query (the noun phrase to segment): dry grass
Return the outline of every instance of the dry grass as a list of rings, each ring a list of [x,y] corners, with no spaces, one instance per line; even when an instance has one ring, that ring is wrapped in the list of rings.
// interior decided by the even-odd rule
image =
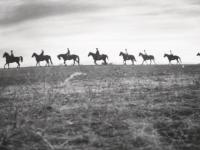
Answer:
[[[185,66],[185,68],[178,66],[111,66],[78,66],[39,68],[23,68],[19,70],[12,69],[8,70],[0,70],[0,149],[4,150],[44,150],[48,149],[57,150],[77,150],[81,149],[94,150],[104,149],[107,150],[128,150],[132,149],[145,150],[196,150],[200,149],[200,104],[199,100],[200,94],[200,70],[199,66]]]

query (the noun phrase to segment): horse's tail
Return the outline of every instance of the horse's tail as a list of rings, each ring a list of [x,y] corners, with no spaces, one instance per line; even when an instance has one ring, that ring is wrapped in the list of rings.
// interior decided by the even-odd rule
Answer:
[[[53,63],[50,55],[49,59],[52,65],[53,65]]]
[[[153,58],[154,64],[156,64],[154,55]]]
[[[109,60],[107,54],[106,56],[107,60]]]
[[[178,58],[180,62],[181,64],[182,62],[182,61],[180,57],[178,57]]]
[[[20,58],[21,62],[23,62],[23,57],[21,55]]]
[[[80,64],[80,60],[79,56],[77,56],[77,60],[78,64]]]

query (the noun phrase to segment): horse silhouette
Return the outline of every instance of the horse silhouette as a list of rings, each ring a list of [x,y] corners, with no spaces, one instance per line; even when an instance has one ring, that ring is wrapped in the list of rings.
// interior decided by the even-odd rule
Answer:
[[[105,54],[100,55],[90,52],[89,51],[88,57],[91,56],[93,57],[94,63],[96,65],[97,65],[96,61],[98,61],[103,60],[105,65],[107,64],[106,59],[108,60],[108,56]]]
[[[155,61],[155,59],[153,55],[148,55],[141,53],[139,53],[139,57],[140,55],[143,59],[142,66],[144,63],[144,62],[148,63],[145,61],[150,60],[150,65],[151,65],[153,60],[154,64],[156,64]]]
[[[197,53],[197,56],[200,56],[200,53]]]
[[[32,57],[35,57],[36,61],[36,66],[39,64],[40,67],[40,62],[42,61],[46,61],[46,66],[49,66],[51,62],[51,64],[53,64],[52,61],[51,56],[47,55],[42,55],[42,56],[35,53],[34,54],[33,52]],[[49,62],[50,62],[50,63],[49,64]]]
[[[181,58],[178,56],[170,54],[164,54],[164,57],[167,57],[169,61],[169,64],[171,64],[171,61],[176,60],[178,65],[179,64],[181,63]]]
[[[134,65],[134,61],[136,61],[135,57],[133,56],[135,55],[124,54],[126,53],[120,52],[119,56],[122,56],[123,58],[123,62],[126,66],[126,61],[129,60],[131,60],[133,65]]]
[[[18,63],[17,68],[20,68],[20,61],[23,62],[23,57],[22,56],[16,57],[14,57],[10,56],[6,51],[3,55],[3,57],[7,58],[6,59],[6,62],[4,66],[4,70],[7,64],[8,68],[9,68],[9,64],[12,63],[17,63],[17,65]]]
[[[78,55],[73,55],[75,54],[70,55],[66,54],[60,54],[57,56],[60,61],[61,58],[63,58],[65,66],[66,65],[66,61],[69,60],[73,60],[74,61],[73,65],[75,65],[75,62],[77,62],[79,66],[80,62],[80,59]]]

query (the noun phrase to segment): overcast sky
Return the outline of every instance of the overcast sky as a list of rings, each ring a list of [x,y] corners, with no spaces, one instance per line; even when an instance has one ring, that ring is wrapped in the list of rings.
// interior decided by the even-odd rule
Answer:
[[[96,47],[100,48],[100,53],[104,53],[108,54],[112,63],[121,63],[123,59],[119,57],[119,52],[127,48],[129,53],[135,55],[138,63],[141,63],[141,58],[138,57],[138,53],[146,49],[147,53],[154,55],[158,63],[169,63],[163,57],[163,53],[169,53],[170,48],[173,53],[181,56],[184,63],[196,63],[200,62],[200,57],[195,56],[200,49],[200,0],[105,0],[41,0],[0,0],[0,55],[2,56],[4,51],[9,51],[13,49],[16,56],[23,55],[25,60],[22,66],[35,65],[35,60],[31,58],[33,52],[41,53],[41,49],[45,49],[45,54],[51,55],[55,64],[63,63],[56,58],[56,54],[65,53],[69,47],[72,53],[80,55],[82,64],[93,64],[92,58],[86,57],[89,51],[95,52]],[[5,61],[1,56],[0,63],[2,68]]]

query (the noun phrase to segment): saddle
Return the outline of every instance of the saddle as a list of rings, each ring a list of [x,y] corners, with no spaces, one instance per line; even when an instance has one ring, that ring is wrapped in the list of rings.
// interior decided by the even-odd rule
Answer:
[[[102,58],[102,54],[98,54],[97,57],[97,59],[101,59]]]
[[[128,58],[131,56],[129,54],[125,54],[125,57]]]

